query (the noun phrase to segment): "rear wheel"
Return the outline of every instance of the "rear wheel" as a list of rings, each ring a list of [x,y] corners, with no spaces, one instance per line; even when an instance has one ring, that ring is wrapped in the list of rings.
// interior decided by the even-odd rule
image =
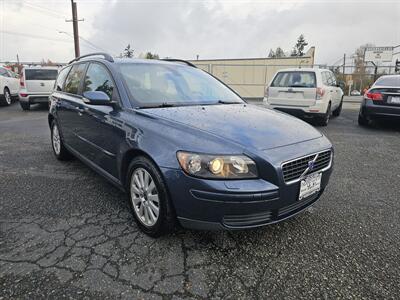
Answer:
[[[333,116],[337,117],[341,114],[343,102],[343,98],[342,98],[339,106],[334,110],[332,114],[333,114]]]
[[[53,151],[55,155],[58,160],[67,160],[71,158],[71,154],[70,153],[65,147],[62,141],[57,122],[54,119],[51,124],[51,139]]]
[[[20,100],[20,105],[23,110],[26,111],[30,110],[30,106],[29,102],[21,102]]]
[[[332,114],[331,109],[331,103],[329,103],[327,110],[323,117],[321,117],[316,120],[316,124],[320,126],[327,126],[329,122],[331,114]]]
[[[8,88],[6,86],[3,91],[3,96],[0,100],[0,104],[3,106],[8,106],[12,103],[12,99],[11,94]]]
[[[369,121],[369,120],[360,113],[359,112],[358,120],[358,124],[361,126],[368,126],[370,122]]]
[[[174,229],[176,218],[168,195],[167,188],[158,170],[150,160],[144,157],[138,157],[133,159],[129,166],[127,182],[130,200],[130,205],[135,219],[140,229],[149,236],[156,237],[169,233]]]

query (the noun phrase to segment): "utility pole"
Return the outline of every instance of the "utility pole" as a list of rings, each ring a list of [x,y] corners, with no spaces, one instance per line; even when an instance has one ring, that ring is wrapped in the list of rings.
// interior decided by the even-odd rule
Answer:
[[[345,70],[346,58],[346,54],[344,54],[343,61],[343,79],[345,75]]]
[[[72,20],[66,20],[66,22],[72,22],[73,24],[74,45],[75,49],[75,57],[79,57],[80,55],[79,37],[78,28],[78,22],[80,21],[84,21],[84,19],[78,19],[77,12],[77,7],[76,2],[73,1],[75,0],[71,0],[72,12]]]

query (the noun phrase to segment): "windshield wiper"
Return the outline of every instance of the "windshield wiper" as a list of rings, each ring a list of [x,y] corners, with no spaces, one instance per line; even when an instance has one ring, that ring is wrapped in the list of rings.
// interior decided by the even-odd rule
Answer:
[[[154,105],[144,106],[138,107],[142,109],[149,108],[157,108],[172,107],[177,106],[174,104],[165,102],[163,103]]]
[[[229,101],[219,100],[216,102],[219,104],[240,104],[240,102],[233,101]]]

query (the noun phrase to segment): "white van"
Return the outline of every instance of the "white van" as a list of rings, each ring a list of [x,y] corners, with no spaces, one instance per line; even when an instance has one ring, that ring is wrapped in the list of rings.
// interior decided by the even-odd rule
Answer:
[[[307,68],[291,68],[281,70],[277,72],[266,90],[264,100],[264,104],[268,107],[286,112],[299,117],[310,118],[314,118],[318,125],[327,126],[331,115],[339,116],[341,112],[344,93],[339,85],[333,72],[325,69]]]
[[[49,103],[49,96],[52,91],[56,78],[58,74],[58,67],[28,67],[24,68],[22,74],[20,78],[20,85],[19,98],[20,104],[23,110],[29,110],[31,104],[36,103]]]

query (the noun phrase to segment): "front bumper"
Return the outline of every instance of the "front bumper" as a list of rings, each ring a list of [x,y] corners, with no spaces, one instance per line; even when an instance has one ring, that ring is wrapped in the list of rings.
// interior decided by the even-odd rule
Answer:
[[[224,229],[229,230],[253,228],[282,221],[300,212],[318,200],[327,185],[332,171],[332,167],[323,172],[320,192],[300,201],[298,199],[300,187],[300,181],[289,184],[282,183],[277,186],[263,179],[235,180],[207,180],[190,177],[180,170],[172,169],[162,169],[178,219],[183,227],[195,229],[210,230]]]
[[[399,118],[400,120],[400,106],[388,105],[378,104],[374,104],[373,100],[367,99],[363,99],[363,100],[360,107],[360,112],[363,117],[371,119],[372,118]]]

